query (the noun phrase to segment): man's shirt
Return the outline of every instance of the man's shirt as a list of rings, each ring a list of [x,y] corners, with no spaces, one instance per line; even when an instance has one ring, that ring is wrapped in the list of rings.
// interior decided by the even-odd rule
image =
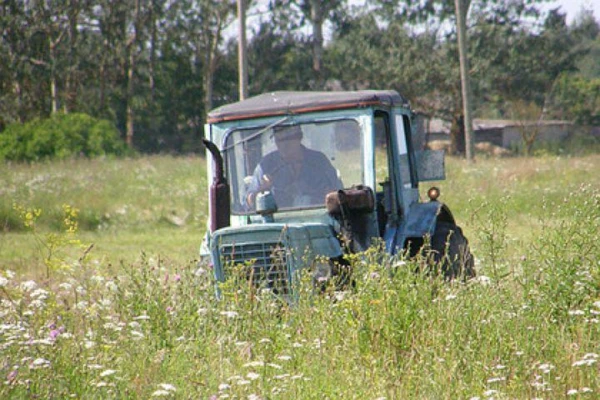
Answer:
[[[287,161],[283,160],[279,151],[271,152],[264,157],[254,171],[252,182],[247,193],[257,193],[260,186],[261,177],[268,174],[272,183],[271,191],[279,208],[304,207],[324,204],[326,194],[331,191],[337,190],[343,187],[335,169],[323,153],[308,149],[302,145],[303,157],[302,162],[295,165]]]

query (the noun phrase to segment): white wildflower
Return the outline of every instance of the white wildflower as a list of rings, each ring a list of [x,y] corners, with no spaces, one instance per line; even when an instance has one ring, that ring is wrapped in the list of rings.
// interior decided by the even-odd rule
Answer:
[[[545,363],[538,366],[538,369],[542,370],[543,373],[549,373],[552,369],[556,368],[553,365]]]
[[[494,377],[487,380],[487,383],[491,383],[507,381],[505,377]]]
[[[37,358],[31,364],[33,368],[38,368],[49,367],[50,365],[50,361],[43,358]]]
[[[108,369],[104,371],[100,374],[100,377],[106,377],[115,374],[117,372],[116,370]]]
[[[132,330],[130,333],[134,338],[135,339],[141,339],[145,337],[143,333],[136,330]]]
[[[58,285],[59,288],[65,291],[69,291],[72,289],[73,285],[67,282],[65,282]]]
[[[40,309],[45,307],[46,305],[43,300],[37,299],[33,300],[29,304],[31,308],[33,308]]]
[[[31,280],[23,282],[20,285],[21,290],[28,292],[35,290],[37,288],[37,284],[35,281]]]
[[[161,383],[163,384],[159,384],[159,385],[163,390],[170,391],[176,391],[176,387],[174,385],[166,383]]]
[[[255,380],[259,378],[260,376],[259,374],[252,372],[251,372],[247,374],[246,377],[251,380]]]
[[[15,276],[16,275],[14,271],[10,270],[6,270],[5,272],[5,276],[9,279],[13,279]]]
[[[102,369],[103,367],[102,365],[96,364],[89,364],[91,365],[87,365],[87,368],[94,370]]]
[[[578,316],[585,315],[585,312],[582,310],[570,310],[568,313],[569,315],[574,316]]]
[[[9,281],[5,277],[1,276],[0,277],[0,287],[6,287]]]
[[[262,361],[255,361],[251,362],[244,364],[244,367],[261,367],[265,365],[266,364]]]
[[[75,308],[80,309],[78,310],[83,310],[87,309],[87,308],[89,304],[87,301],[78,301],[80,302],[76,303]]]
[[[588,387],[584,387],[581,389],[581,393],[590,393],[594,391],[590,388]]]
[[[493,390],[488,390],[483,393],[485,397],[490,397],[498,393],[498,392],[499,391],[491,389]]]
[[[77,294],[81,295],[85,295],[86,294],[86,290],[83,286],[79,286],[74,290],[78,293]]]
[[[101,388],[99,387],[105,387],[109,385],[105,382],[103,381],[99,382],[94,386]]]
[[[248,400],[260,400],[263,399],[259,396],[255,394],[251,394],[248,396]]]
[[[91,281],[97,283],[101,283],[105,281],[105,278],[101,276],[97,275],[95,275],[90,278]]]
[[[445,298],[446,301],[448,301],[456,299],[457,297],[456,295],[450,294],[452,295],[447,295]]]
[[[218,390],[220,391],[224,391],[227,390],[231,388],[231,385],[230,385],[226,383],[222,383],[218,386]]]
[[[578,394],[579,393],[577,389],[569,389],[566,394],[568,396],[573,396]]]
[[[241,386],[250,384],[251,382],[247,380],[242,380],[244,379],[237,381],[236,383]]]
[[[282,361],[288,361],[292,359],[292,357],[288,355],[280,355],[282,356],[278,356],[277,358]]]
[[[154,392],[153,392],[151,396],[153,397],[170,396],[171,394],[171,392],[164,390],[158,390]]]
[[[262,344],[268,343],[272,343],[272,340],[268,338],[264,338],[260,339],[259,343]]]
[[[235,311],[223,311],[219,314],[221,315],[231,319],[236,318],[238,315],[239,314]]]
[[[133,318],[133,320],[139,321],[140,320],[149,320],[150,318],[150,317],[144,314],[145,315],[141,315]]]
[[[117,292],[118,290],[118,286],[114,281],[110,280],[105,283],[105,285],[106,289],[112,292]]]

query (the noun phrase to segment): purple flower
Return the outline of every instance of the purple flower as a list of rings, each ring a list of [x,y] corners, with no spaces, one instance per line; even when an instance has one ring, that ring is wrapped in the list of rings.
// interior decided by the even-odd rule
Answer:
[[[169,306],[166,308],[166,311],[170,313],[171,312],[173,311],[173,307]]]
[[[14,381],[16,378],[18,374],[18,370],[14,369],[7,375],[7,381],[10,382]]]
[[[176,274],[174,278],[175,282],[179,282],[181,279],[181,278],[180,274]]]
[[[54,340],[60,335],[61,331],[58,329],[54,329],[50,331],[50,338]]]

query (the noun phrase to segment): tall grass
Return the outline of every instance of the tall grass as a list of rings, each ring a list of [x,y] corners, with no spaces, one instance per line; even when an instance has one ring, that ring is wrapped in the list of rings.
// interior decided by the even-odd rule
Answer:
[[[345,292],[315,291],[309,275],[301,278],[298,301],[293,306],[247,284],[235,275],[221,286],[218,301],[209,266],[196,264],[194,254],[174,255],[174,249],[157,251],[160,241],[182,231],[199,243],[204,224],[200,222],[179,226],[157,220],[120,221],[96,232],[74,232],[80,243],[64,228],[53,228],[41,222],[36,233],[42,241],[49,232],[63,251],[48,274],[31,274],[26,265],[0,270],[0,398],[284,398],[317,399],[330,398],[385,399],[596,398],[600,390],[598,369],[600,354],[600,243],[600,178],[592,171],[600,166],[600,156],[558,158],[483,160],[473,165],[450,159],[449,181],[442,185],[442,195],[465,228],[477,259],[479,277],[466,283],[446,283],[430,276],[415,274],[414,261],[385,255],[374,249],[351,259],[356,287]],[[95,252],[111,234],[136,235],[144,227],[152,231],[138,244],[136,258],[122,263],[108,252],[100,257]],[[184,160],[197,175],[189,182],[206,178],[199,159]],[[159,210],[158,200],[139,198],[146,209]],[[155,164],[176,165],[176,159],[155,158]],[[33,234],[5,232],[2,239]],[[164,197],[165,207],[181,203]],[[142,197],[148,197],[148,189],[138,186]],[[123,162],[130,166],[147,160],[131,160]],[[22,203],[24,207],[41,207],[39,203]],[[186,178],[172,177],[167,186]],[[100,205],[104,196],[101,191],[95,197]],[[152,179],[152,184],[162,186],[162,179]],[[137,208],[134,193],[128,202]],[[89,251],[90,237],[96,246]],[[112,209],[107,195],[105,207]],[[0,245],[1,256],[8,252]],[[76,208],[85,209],[83,201]]]

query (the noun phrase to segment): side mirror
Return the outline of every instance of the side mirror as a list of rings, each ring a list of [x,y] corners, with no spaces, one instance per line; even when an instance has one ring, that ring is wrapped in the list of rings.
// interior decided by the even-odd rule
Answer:
[[[444,158],[445,152],[442,150],[420,150],[422,151],[415,151],[416,171],[417,178],[419,182],[430,181],[437,181],[445,179],[445,163]]]

